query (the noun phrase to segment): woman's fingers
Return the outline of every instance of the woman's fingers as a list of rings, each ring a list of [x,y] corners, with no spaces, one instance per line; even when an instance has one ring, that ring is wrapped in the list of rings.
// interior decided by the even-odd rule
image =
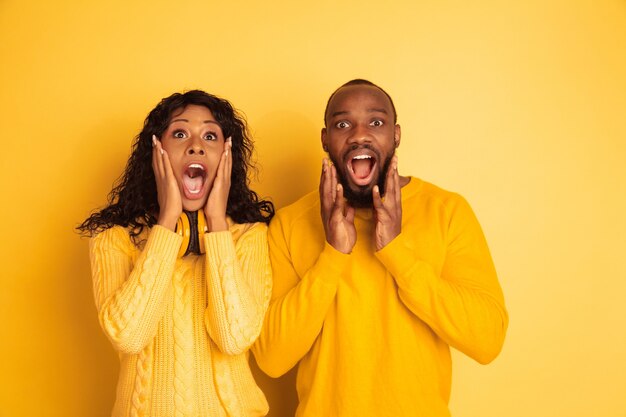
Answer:
[[[225,146],[225,150],[226,158],[224,170],[224,177],[228,185],[229,183],[230,186],[230,181],[232,169],[232,139],[230,136],[226,141]]]
[[[166,180],[169,182],[175,181],[175,179],[172,168],[168,153],[162,149],[161,148],[162,154],[161,162],[163,166],[163,174]]]
[[[154,134],[152,138],[153,142],[153,162],[154,164],[153,168],[155,172],[155,177],[160,178],[165,177],[165,170],[163,164],[163,157],[164,151],[159,140],[157,138]]]

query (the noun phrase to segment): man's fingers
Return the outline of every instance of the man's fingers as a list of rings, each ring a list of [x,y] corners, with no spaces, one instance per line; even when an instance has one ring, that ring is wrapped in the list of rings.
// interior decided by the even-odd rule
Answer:
[[[354,223],[355,212],[355,208],[351,206],[347,206],[345,212],[345,217],[348,222],[353,223]]]
[[[385,201],[389,203],[395,203],[397,194],[396,182],[397,172],[397,157],[398,156],[394,155],[391,160],[387,174],[385,180]]]
[[[344,218],[349,222],[353,223],[354,219],[354,215],[355,211],[353,207],[349,205],[344,197],[343,192],[344,191],[343,187],[340,183],[336,185],[336,190],[335,201],[333,205],[332,213],[332,217],[339,218]]]
[[[378,185],[374,185],[372,193],[373,203],[375,210],[379,210],[383,208],[383,204],[382,199],[380,195],[380,191]]]
[[[322,168],[320,173],[319,188],[320,199],[323,204],[323,196],[324,192],[325,180],[326,161],[327,160],[323,159],[322,164]]]
[[[331,187],[333,199],[333,203],[334,203],[337,197],[335,190],[337,190],[338,183],[337,178],[337,173],[336,168],[333,163],[330,167]],[[342,199],[343,197],[343,189],[342,187],[341,191]]]
[[[334,206],[335,210],[340,212],[343,217],[344,214],[346,205],[345,200],[343,196],[343,188],[341,184],[336,184],[335,188],[334,199],[333,204],[334,202],[333,208]]]
[[[398,171],[398,159],[397,155],[395,155],[393,165],[394,163],[394,170],[393,168],[394,173],[393,177],[394,181],[394,197],[396,204],[400,206],[401,208],[401,196],[400,177]]]
[[[328,214],[332,206],[334,190],[331,189],[330,172],[328,160],[324,157],[322,165],[322,171],[320,181],[320,192],[321,206],[324,213]]]

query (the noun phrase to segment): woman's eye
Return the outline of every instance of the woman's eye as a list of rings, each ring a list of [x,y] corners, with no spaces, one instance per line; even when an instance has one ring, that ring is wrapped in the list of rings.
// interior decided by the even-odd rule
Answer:
[[[345,121],[341,121],[336,124],[336,126],[337,128],[342,129],[347,128],[349,125],[349,123]]]
[[[177,131],[173,132],[173,137],[180,139],[184,139],[186,136],[185,132],[181,131]]]
[[[375,120],[371,122],[371,125],[375,127],[379,127],[383,125],[383,121],[379,120]]]
[[[207,140],[213,141],[217,140],[217,135],[214,133],[210,132],[204,135],[204,139]]]

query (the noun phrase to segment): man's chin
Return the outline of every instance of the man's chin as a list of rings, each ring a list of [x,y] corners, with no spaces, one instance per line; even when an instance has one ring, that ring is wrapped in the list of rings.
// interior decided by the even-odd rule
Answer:
[[[367,185],[344,184],[344,197],[346,198],[350,205],[356,208],[371,208],[373,205],[373,199],[372,195],[374,184],[375,183],[371,183]]]

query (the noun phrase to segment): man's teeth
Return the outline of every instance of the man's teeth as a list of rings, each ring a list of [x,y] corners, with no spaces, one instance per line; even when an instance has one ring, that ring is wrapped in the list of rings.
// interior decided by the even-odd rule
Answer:
[[[372,157],[368,155],[360,155],[353,157],[353,159],[371,159]]]

